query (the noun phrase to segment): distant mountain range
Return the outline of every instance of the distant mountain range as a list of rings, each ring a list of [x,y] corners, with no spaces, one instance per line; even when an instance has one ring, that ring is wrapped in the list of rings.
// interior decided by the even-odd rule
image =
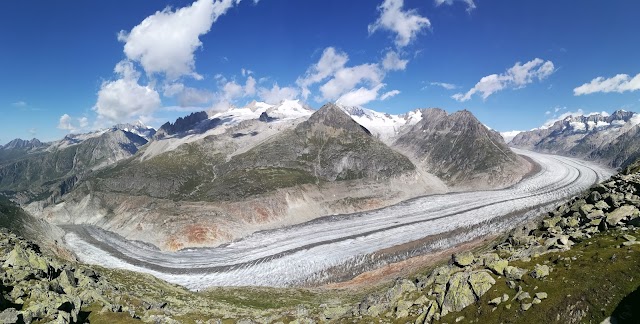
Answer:
[[[610,115],[604,114],[595,114],[570,116],[556,122],[549,126],[535,129],[517,134],[511,141],[511,146],[544,152],[578,157],[603,163],[613,167],[624,167],[640,157],[640,114],[623,110],[619,110]]]
[[[298,101],[287,100],[276,105],[254,102],[244,107],[214,113],[198,112],[161,126],[157,131],[141,124],[121,125],[88,134],[73,134],[53,143],[15,140],[0,149],[0,191],[13,196],[30,212],[58,224],[77,223],[93,224],[118,233],[128,238],[149,242],[166,250],[224,243],[259,230],[294,224],[331,214],[353,212],[382,207],[421,195],[471,189],[487,189],[508,186],[520,180],[533,166],[512,152],[497,132],[487,129],[468,110],[449,114],[439,109],[418,109],[402,115],[390,115],[363,108],[327,104],[315,112]]]

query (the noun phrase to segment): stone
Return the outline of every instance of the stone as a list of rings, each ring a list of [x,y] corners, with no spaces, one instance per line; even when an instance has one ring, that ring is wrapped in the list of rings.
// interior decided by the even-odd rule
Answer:
[[[448,266],[442,266],[437,268],[433,271],[432,275],[434,278],[434,283],[437,284],[446,285],[446,284],[449,280],[451,273],[451,268]]]
[[[532,304],[540,304],[541,302],[541,300],[537,298],[535,298],[532,300]]]
[[[0,323],[13,324],[18,322],[18,312],[16,309],[12,308],[8,308],[6,309],[0,313]]]
[[[516,283],[514,281],[510,280],[509,279],[506,283],[507,286],[511,289],[515,289],[516,287]]]
[[[475,271],[470,274],[468,281],[471,286],[474,293],[478,299],[486,293],[496,282],[494,278],[488,273],[484,271]]]
[[[527,292],[520,292],[513,298],[519,301],[522,301],[526,299],[531,299],[531,297],[529,293]]]
[[[640,210],[634,206],[625,205],[618,208],[611,212],[606,214],[606,221],[610,226],[614,226],[623,219],[627,218],[636,217],[640,214]]]
[[[624,234],[626,235],[623,235],[623,238],[628,241],[635,241],[637,240],[636,237],[633,236],[628,234]]]
[[[532,305],[531,303],[525,303],[521,304],[521,309],[524,311],[526,311],[530,309]]]
[[[461,321],[464,320],[465,317],[464,316],[460,316],[461,317],[457,317],[455,320],[456,324],[457,323]]]
[[[602,199],[602,198],[601,194],[597,191],[592,191],[589,196],[587,200],[590,204],[594,204]]]
[[[399,300],[402,296],[410,292],[418,290],[414,283],[409,280],[405,279],[397,280],[393,287],[387,292],[387,299],[392,302]]]
[[[601,201],[596,202],[594,206],[596,209],[605,211],[609,209],[610,207],[605,201],[601,200]]]
[[[509,295],[505,293],[504,293],[502,297],[502,302],[505,302],[509,300]]]
[[[453,255],[452,258],[454,263],[457,265],[461,267],[469,266],[470,265],[474,262],[475,258],[472,252],[466,251],[465,252],[461,252]]]
[[[504,275],[505,275],[507,279],[514,280],[521,280],[522,276],[526,273],[526,270],[516,267],[511,266],[507,266],[504,270]]]
[[[550,270],[549,266],[536,264],[533,271],[531,271],[530,276],[536,279],[540,279],[548,276],[550,271]]]
[[[423,306],[421,305],[426,305],[432,300],[430,300],[424,295],[420,295],[417,299],[413,301],[413,304],[416,305]]]
[[[496,297],[498,298],[491,299],[488,303],[489,305],[493,305],[497,306],[498,305],[502,302],[502,298],[500,297]]]
[[[599,219],[605,217],[605,215],[603,210],[595,210],[586,215],[586,219],[587,218],[591,220]]]
[[[492,262],[494,262],[500,260],[500,258],[498,254],[496,253],[486,253],[479,257],[480,261],[481,259],[481,264],[484,266],[486,266]]]
[[[460,311],[475,302],[476,298],[475,298],[473,290],[468,282],[469,274],[464,272],[459,272],[452,275],[449,281],[447,291],[442,304],[442,313],[447,313],[451,311]]]
[[[502,275],[504,274],[504,270],[508,265],[508,260],[504,260],[500,259],[502,260],[497,260],[490,262],[486,265],[486,267],[497,275]]]
[[[505,304],[505,308],[508,310],[511,309],[511,304],[507,304],[506,306]]]
[[[545,292],[538,292],[535,294],[535,298],[537,298],[541,300],[543,300],[547,298],[548,296],[549,295]]]
[[[542,222],[542,227],[546,229],[552,228],[556,226],[561,220],[561,218],[560,216],[556,216],[556,217],[544,219]]]
[[[581,208],[579,209],[580,213],[582,216],[586,216],[593,211],[594,207],[594,205],[590,204],[585,204],[579,207]]]

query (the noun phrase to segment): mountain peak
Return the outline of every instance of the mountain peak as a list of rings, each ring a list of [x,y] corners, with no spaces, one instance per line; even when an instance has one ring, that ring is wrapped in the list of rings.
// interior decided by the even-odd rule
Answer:
[[[371,132],[363,126],[359,124],[355,121],[339,106],[333,103],[327,103],[309,117],[309,119],[303,124],[312,126],[317,125],[322,125],[337,129],[342,129],[347,131],[364,132],[371,136]]]

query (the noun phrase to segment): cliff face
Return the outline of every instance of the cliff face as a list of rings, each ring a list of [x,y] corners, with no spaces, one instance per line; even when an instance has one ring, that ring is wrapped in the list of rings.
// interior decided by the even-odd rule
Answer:
[[[454,186],[476,181],[481,182],[489,181],[489,186],[512,183],[518,180],[529,171],[530,165],[510,150],[498,132],[490,130],[481,123],[469,111],[461,111],[448,115],[445,111],[438,109],[427,109],[422,111],[422,120],[406,130],[394,141],[394,147],[405,153],[448,184]]]

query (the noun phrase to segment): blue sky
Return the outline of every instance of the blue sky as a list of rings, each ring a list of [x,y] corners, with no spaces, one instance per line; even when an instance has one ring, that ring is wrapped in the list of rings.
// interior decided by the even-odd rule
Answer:
[[[197,110],[223,109],[231,105],[241,106],[253,100],[274,102],[286,98],[300,98],[316,109],[328,101],[357,104],[379,111],[401,113],[417,108],[440,107],[452,112],[466,108],[491,127],[500,131],[534,128],[563,113],[581,111],[638,110],[640,95],[640,43],[637,37],[640,2],[635,1],[389,0],[346,1],[342,0],[214,0],[64,1],[6,0],[0,6],[0,107],[3,111],[0,144],[16,137],[54,140],[70,132],[87,131],[116,123],[140,119],[153,126]]]

